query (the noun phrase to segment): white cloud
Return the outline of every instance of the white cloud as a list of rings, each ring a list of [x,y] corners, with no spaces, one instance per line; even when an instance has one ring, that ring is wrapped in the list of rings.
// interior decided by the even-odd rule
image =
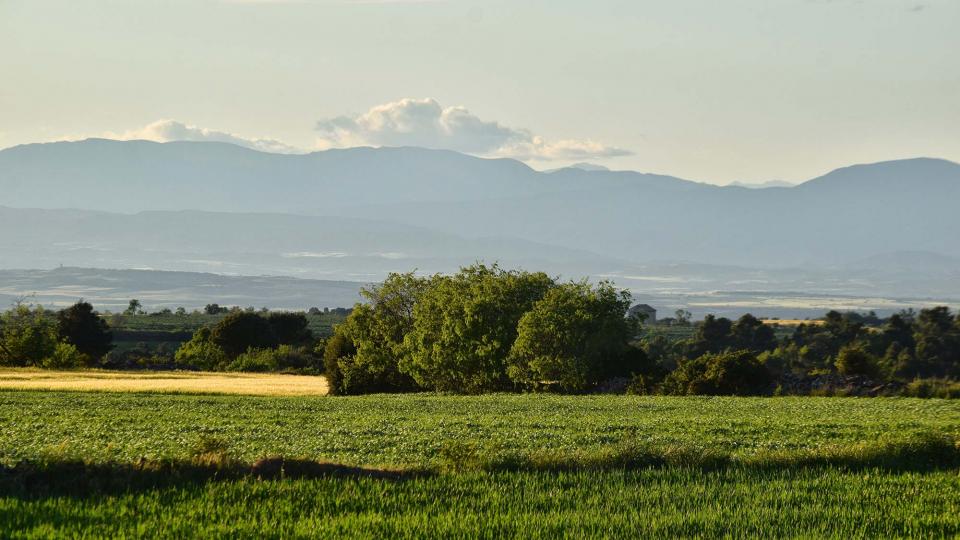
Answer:
[[[160,142],[183,141],[209,141],[230,143],[265,152],[280,153],[301,153],[305,151],[276,140],[268,139],[256,139],[246,138],[233,134],[199,127],[172,120],[159,120],[143,127],[119,134],[110,133],[106,136],[110,138],[124,140],[135,140],[139,139]]]
[[[432,98],[418,99],[406,98],[398,101],[375,106],[364,113],[353,117],[343,116],[318,122],[316,128],[319,133],[318,146],[325,148],[365,145],[380,146],[414,146],[449,149],[468,153],[539,161],[593,159],[629,155],[629,151],[588,140],[561,140],[551,142],[526,130],[507,127],[495,121],[482,120],[462,106],[444,107]]]

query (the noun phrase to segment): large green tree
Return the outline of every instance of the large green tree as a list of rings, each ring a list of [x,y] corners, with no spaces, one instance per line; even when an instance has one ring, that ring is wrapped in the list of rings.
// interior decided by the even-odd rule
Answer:
[[[496,266],[477,265],[464,268],[454,276],[435,276],[415,304],[413,311],[413,327],[404,340],[406,353],[400,360],[400,370],[411,375],[421,387],[443,391],[475,393],[511,388],[512,384],[506,372],[506,358],[517,336],[517,325],[521,317],[556,284],[547,274],[504,270]]]
[[[513,381],[525,387],[535,387],[544,383],[555,383],[564,391],[582,391],[606,376],[618,371],[631,352],[643,354],[639,349],[632,350],[628,342],[634,331],[633,325],[625,316],[632,298],[627,291],[618,291],[608,282],[593,287],[586,282],[559,284],[552,288],[520,318],[516,340],[511,348],[508,360],[508,374]]]
[[[32,307],[24,304],[18,304],[0,316],[0,364],[11,366],[39,366],[44,365],[45,361],[52,358],[57,349],[58,341],[57,326],[53,319],[49,317],[41,306]]]

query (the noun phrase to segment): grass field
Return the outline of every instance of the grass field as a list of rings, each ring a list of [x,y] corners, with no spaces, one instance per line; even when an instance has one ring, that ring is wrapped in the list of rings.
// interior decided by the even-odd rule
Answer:
[[[960,403],[944,400],[827,398],[749,398],[511,395],[464,397],[417,394],[339,398],[1,390],[0,399],[0,483],[0,537],[115,536],[415,537],[420,536],[630,537],[655,536],[951,537],[960,535],[960,478],[957,467]],[[263,478],[237,471],[268,455],[365,467],[319,474],[288,472]],[[949,442],[930,450],[922,442],[933,435]],[[794,458],[835,456],[824,461]],[[526,459],[495,461],[507,455]]]
[[[324,377],[265,373],[241,373],[170,371],[155,372],[135,371],[81,370],[60,371],[29,368],[0,368],[0,389],[43,390],[65,390],[131,392],[198,393],[265,395],[324,395],[328,391]]]

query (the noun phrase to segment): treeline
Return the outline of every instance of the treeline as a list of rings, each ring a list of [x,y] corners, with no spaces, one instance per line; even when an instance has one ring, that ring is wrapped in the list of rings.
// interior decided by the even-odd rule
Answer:
[[[671,338],[658,327],[627,316],[631,295],[609,283],[561,282],[543,273],[513,271],[477,264],[452,275],[417,276],[412,273],[390,275],[383,283],[362,289],[366,302],[357,304],[325,340],[311,333],[306,313],[228,310],[212,305],[205,311],[223,316],[197,331],[172,354],[137,364],[120,364],[113,348],[110,326],[88,303],[80,302],[53,315],[21,304],[0,316],[0,365],[52,367],[140,367],[240,371],[284,371],[327,375],[332,393],[345,395],[378,392],[438,391],[460,393],[515,391],[549,391],[575,393],[598,391],[675,395],[850,395],[900,395],[960,397],[960,318],[945,307],[903,312],[884,319],[868,314],[830,312],[822,319],[798,325],[791,334],[778,338],[773,326],[748,314],[734,321],[712,315],[693,325],[689,339]]]
[[[882,320],[871,314],[828,312],[824,318],[798,325],[790,336],[777,340],[771,326],[748,314],[735,321],[710,315],[695,325],[693,336],[685,340],[672,340],[652,329],[638,343],[659,369],[634,381],[634,390],[643,393],[730,393],[731,387],[722,392],[708,386],[718,382],[708,375],[734,367],[740,374],[732,379],[741,383],[734,393],[780,392],[794,394],[823,393],[864,393],[865,389],[880,393],[951,397],[960,397],[960,344],[960,319],[943,306],[919,311],[905,311]],[[730,364],[721,370],[717,362]]]
[[[305,313],[219,307],[215,304],[208,305],[204,315],[217,315],[213,323],[194,332],[168,331],[119,330],[110,324],[116,324],[118,315],[97,313],[91,304],[82,300],[69,307],[58,311],[47,310],[42,307],[18,303],[0,316],[0,366],[56,368],[73,368],[92,367],[112,369],[196,369],[250,371],[295,371],[303,373],[318,373],[322,368],[322,341],[310,331],[307,315],[333,314],[340,321],[350,309],[341,308],[320,310],[316,307]],[[148,314],[143,311],[138,301],[132,299],[120,322],[127,328],[136,319],[171,315],[177,318],[192,316],[181,309],[178,313],[165,310]],[[116,348],[116,338],[129,339],[131,335],[138,339],[153,338],[161,346],[152,348],[138,341],[134,347]]]

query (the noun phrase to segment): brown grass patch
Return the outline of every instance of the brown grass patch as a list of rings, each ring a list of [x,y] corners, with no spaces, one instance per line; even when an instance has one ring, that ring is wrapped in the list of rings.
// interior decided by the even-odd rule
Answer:
[[[0,389],[97,391],[114,392],[199,393],[261,395],[272,396],[295,395],[325,395],[327,391],[326,379],[320,376],[262,373],[230,373],[179,371],[157,372],[89,370],[44,370],[32,368],[1,368],[0,373]]]
[[[798,326],[802,324],[817,326],[824,324],[826,321],[819,319],[779,319],[775,320],[769,319],[763,319],[762,322],[769,325],[794,326]]]

